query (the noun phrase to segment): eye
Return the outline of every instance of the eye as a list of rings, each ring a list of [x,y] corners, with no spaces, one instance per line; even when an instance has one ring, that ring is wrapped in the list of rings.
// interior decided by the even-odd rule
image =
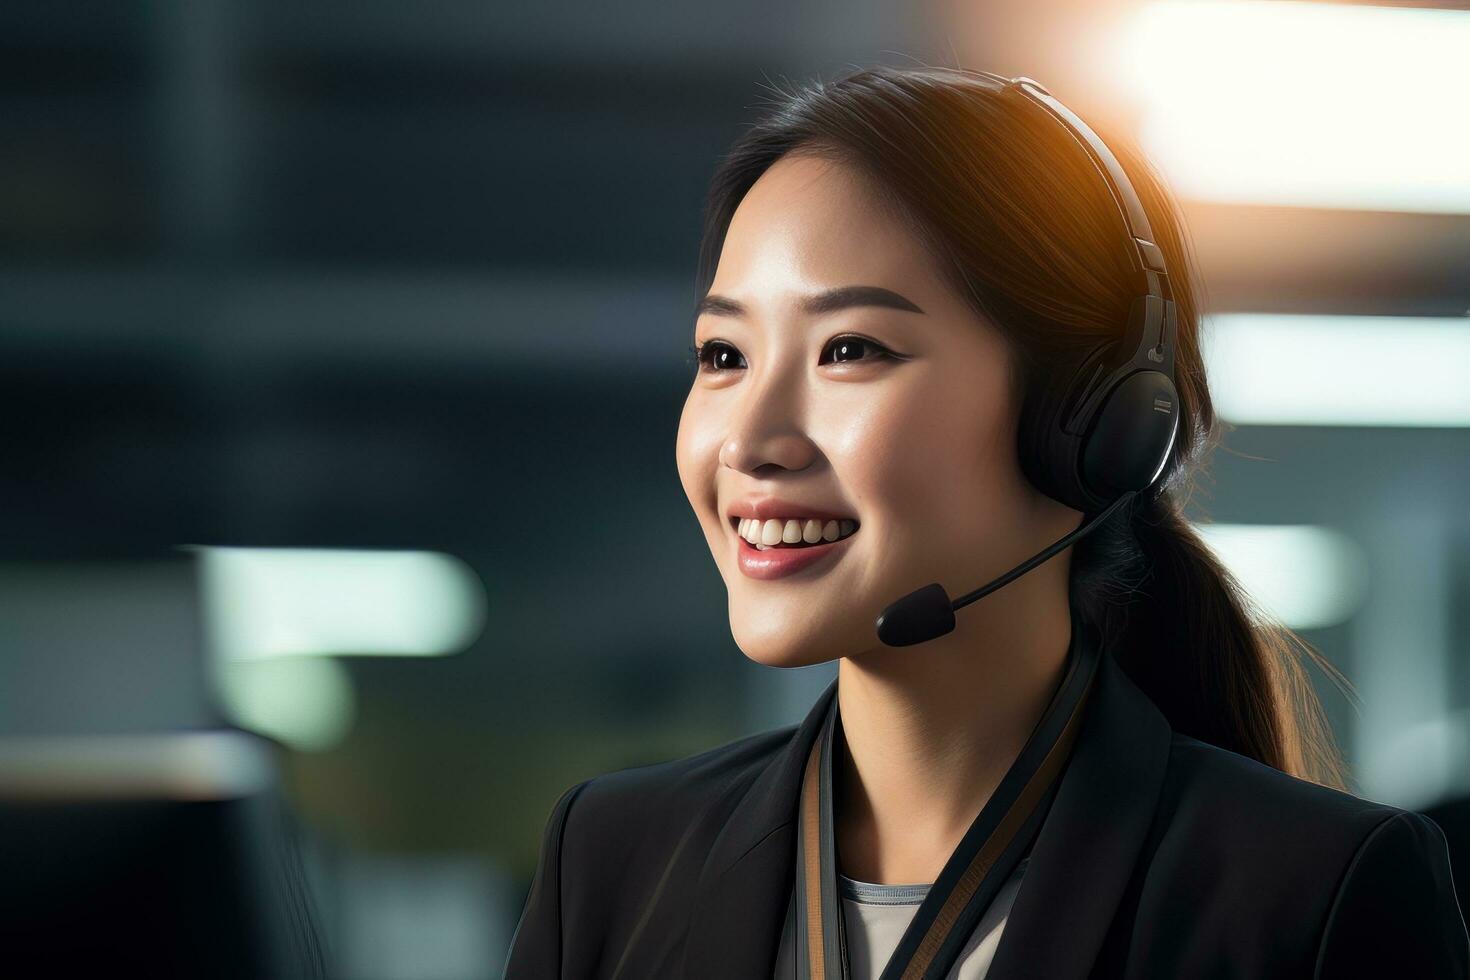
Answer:
[[[733,362],[737,359],[744,361],[738,351],[730,345],[721,341],[709,341],[703,344],[688,348],[691,353],[690,362],[703,372],[719,373],[733,368]]]
[[[854,335],[845,335],[831,340],[826,349],[835,352],[833,363],[846,363],[856,360],[898,360],[897,355],[870,338]]]

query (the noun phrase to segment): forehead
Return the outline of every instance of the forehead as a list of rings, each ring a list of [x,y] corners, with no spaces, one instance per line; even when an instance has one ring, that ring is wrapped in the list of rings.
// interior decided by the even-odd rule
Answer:
[[[743,198],[730,222],[711,291],[724,292],[747,288],[764,292],[786,288],[805,292],[819,287],[861,282],[896,288],[908,295],[944,290],[935,263],[910,223],[865,173],[847,163],[811,154],[787,154],[765,171]]]

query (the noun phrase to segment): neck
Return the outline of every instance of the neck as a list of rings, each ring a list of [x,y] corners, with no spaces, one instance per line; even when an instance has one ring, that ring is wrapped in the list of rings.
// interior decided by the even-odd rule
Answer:
[[[933,882],[1020,752],[1060,684],[1071,639],[1071,622],[1065,587],[1046,589],[1047,580],[1020,578],[1005,591],[1026,583],[1032,587],[1008,594],[1009,603],[980,608],[990,597],[966,608],[960,617],[964,628],[915,648],[880,647],[839,661],[838,702],[845,748],[834,756],[835,835],[840,869],[849,877],[877,883],[912,884]]]

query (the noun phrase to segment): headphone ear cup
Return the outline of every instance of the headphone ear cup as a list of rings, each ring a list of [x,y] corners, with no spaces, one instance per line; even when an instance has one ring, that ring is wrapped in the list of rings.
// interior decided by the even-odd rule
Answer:
[[[1114,497],[1128,491],[1141,491],[1158,479],[1167,463],[1178,430],[1178,398],[1174,382],[1164,372],[1144,370],[1132,373],[1119,382],[1104,401],[1085,437],[1082,453],[1082,479],[1093,492]]]
[[[1084,513],[1099,511],[1109,501],[1101,501],[1084,486],[1081,465],[1084,438],[1065,431],[1062,423],[1106,371],[1105,358],[1117,347],[1117,341],[1111,340],[1094,348],[1080,364],[1069,382],[1062,386],[1047,385],[1045,377],[1035,379],[1024,402],[1018,430],[1018,453],[1023,473],[1036,488],[1047,496]]]

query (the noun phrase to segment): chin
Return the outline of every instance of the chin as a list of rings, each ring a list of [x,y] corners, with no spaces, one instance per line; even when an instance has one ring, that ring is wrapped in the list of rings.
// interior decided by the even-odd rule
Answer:
[[[732,634],[737,646],[748,659],[764,666],[779,668],[793,668],[810,666],[834,661],[851,654],[861,648],[834,630],[824,632],[818,629],[814,634],[742,629],[738,624],[732,624]]]

